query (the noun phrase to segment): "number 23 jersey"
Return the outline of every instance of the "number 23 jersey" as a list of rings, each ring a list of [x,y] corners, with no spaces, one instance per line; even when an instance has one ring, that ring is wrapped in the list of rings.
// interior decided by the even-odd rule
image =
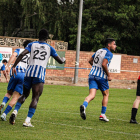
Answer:
[[[44,81],[45,79],[46,70],[46,66],[50,56],[54,57],[58,56],[58,55],[53,47],[52,47],[46,43],[44,42],[37,41],[35,42],[29,43],[25,49],[27,49],[30,53],[29,63],[28,64],[25,76],[28,77],[37,77],[42,80]]]
[[[93,57],[93,65],[89,75],[93,75],[98,76],[102,78],[107,79],[107,76],[102,67],[102,65],[103,59],[107,59],[108,61],[107,67],[109,67],[109,65],[113,56],[113,55],[107,48],[103,48],[98,50],[94,53],[96,54],[93,54],[92,59]]]

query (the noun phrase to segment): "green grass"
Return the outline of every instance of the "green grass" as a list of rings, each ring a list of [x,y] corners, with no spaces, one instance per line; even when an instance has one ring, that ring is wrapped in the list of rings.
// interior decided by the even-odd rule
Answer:
[[[29,105],[31,100],[31,96],[29,96],[25,103],[24,103],[19,111],[16,121],[16,125],[10,125],[8,121],[10,115],[12,111],[7,115],[7,119],[6,123],[0,120],[0,139],[5,140],[15,140],[19,139],[34,140],[94,140],[136,140],[140,140],[140,135],[139,128],[140,130],[140,125],[131,124],[129,123],[131,114],[131,109],[136,96],[135,95],[136,90],[120,89],[110,89],[110,95],[106,114],[110,121],[106,122],[99,121],[99,116],[101,111],[101,107],[102,95],[100,91],[98,91],[94,100],[95,101],[91,101],[86,110],[87,118],[86,120],[82,120],[79,114],[79,107],[83,102],[85,98],[88,94],[88,87],[67,86],[51,85],[44,85],[44,90],[42,95],[39,101],[36,112],[31,121],[35,128],[26,128],[22,126],[23,123],[27,115]],[[2,100],[6,92],[7,84],[5,83],[0,83],[0,100]],[[137,121],[140,122],[140,115],[138,110]]]

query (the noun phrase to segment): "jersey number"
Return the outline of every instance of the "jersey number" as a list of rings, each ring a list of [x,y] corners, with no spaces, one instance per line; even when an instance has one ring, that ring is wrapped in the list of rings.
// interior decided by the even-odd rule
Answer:
[[[96,65],[99,61],[100,54],[104,51],[102,51],[95,57],[94,62]]]
[[[39,52],[39,50],[35,50],[34,53],[33,59],[45,60],[45,56],[47,55],[47,51],[46,53],[45,51]],[[37,57],[38,54],[40,54],[40,57]]]
[[[22,58],[21,62],[26,63],[28,63],[28,58],[29,60],[28,55],[26,55]]]

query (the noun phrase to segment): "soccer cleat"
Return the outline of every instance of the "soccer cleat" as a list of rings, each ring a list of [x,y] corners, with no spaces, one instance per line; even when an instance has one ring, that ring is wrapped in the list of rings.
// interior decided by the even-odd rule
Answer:
[[[99,120],[101,120],[107,122],[110,120],[108,119],[106,119],[108,118],[104,115],[100,115]]]
[[[3,103],[1,103],[0,108],[0,113],[1,115],[3,110],[5,106],[5,104]]]
[[[82,105],[80,107],[80,115],[83,120],[87,120],[86,119],[85,107],[86,106]]]
[[[6,114],[4,112],[1,116],[1,120],[4,121],[6,121]]]
[[[26,123],[28,122],[24,122],[23,125],[23,126],[28,127],[35,127],[30,123],[32,122]]]
[[[135,120],[131,119],[130,122],[130,123],[137,124],[139,123]]]
[[[15,121],[17,114],[14,110],[9,119],[9,123],[13,125],[14,123],[15,125]]]

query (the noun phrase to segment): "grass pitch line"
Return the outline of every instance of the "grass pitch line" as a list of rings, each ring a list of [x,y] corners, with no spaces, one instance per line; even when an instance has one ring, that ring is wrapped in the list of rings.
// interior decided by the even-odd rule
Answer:
[[[76,113],[66,112],[56,111],[52,111],[51,109],[51,112],[55,112],[53,113],[57,112],[57,113],[70,114],[75,114],[79,115],[81,113]],[[129,122],[129,120],[125,120],[113,118],[107,117],[112,120],[116,120],[125,122]],[[96,115],[87,115],[92,117],[93,116],[99,117],[99,114],[98,116]],[[27,108],[20,108],[24,110],[27,109],[29,108]],[[45,110],[49,112],[50,112],[50,110]],[[41,110],[40,108],[39,110]]]
[[[140,134],[136,134],[128,133],[119,131],[115,131],[100,129],[98,129],[90,127],[78,126],[70,125],[61,123],[47,122],[40,121],[36,121],[34,122],[39,122],[49,124],[58,125],[71,127],[83,129],[92,130],[96,130],[94,129],[101,131],[112,133],[118,134],[129,135],[139,136],[140,138]]]

